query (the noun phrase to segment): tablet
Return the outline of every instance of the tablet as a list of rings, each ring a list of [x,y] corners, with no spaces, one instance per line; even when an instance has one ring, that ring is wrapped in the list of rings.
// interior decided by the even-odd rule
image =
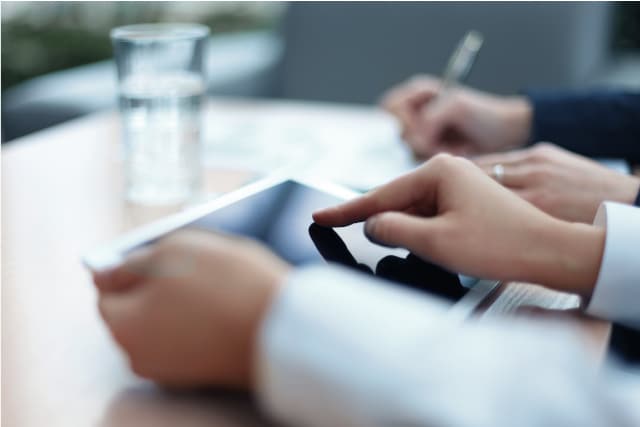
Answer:
[[[128,234],[102,247],[91,251],[83,260],[90,269],[99,270],[120,262],[129,251],[152,242],[173,231],[188,227],[237,234],[258,240],[292,265],[297,266],[313,263],[335,263],[406,286],[441,296],[457,302],[468,292],[468,288],[461,285],[458,275],[423,260],[405,250],[384,247],[371,242],[365,237],[362,223],[336,228],[329,228],[313,223],[312,214],[316,210],[335,205],[359,194],[331,184],[272,177],[221,197],[208,204],[164,219]]]

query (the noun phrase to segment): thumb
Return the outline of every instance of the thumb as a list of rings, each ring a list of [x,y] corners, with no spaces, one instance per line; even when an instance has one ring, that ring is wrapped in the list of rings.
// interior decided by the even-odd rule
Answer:
[[[114,292],[123,291],[134,285],[144,279],[148,274],[149,266],[152,255],[152,250],[147,247],[143,247],[134,251],[128,255],[123,263],[119,265],[106,270],[92,272],[94,282],[100,292]]]
[[[132,319],[140,318],[140,314],[142,309],[142,294],[137,291],[126,293],[104,293],[100,295],[98,302],[98,309],[101,316],[107,325],[112,335],[120,345],[126,346],[127,342],[127,337],[131,335],[130,331]]]
[[[405,248],[416,254],[423,256],[428,256],[435,232],[437,231],[438,218],[427,218],[419,217],[400,212],[386,212],[372,217],[368,219],[365,225],[365,233],[370,240],[388,246]]]

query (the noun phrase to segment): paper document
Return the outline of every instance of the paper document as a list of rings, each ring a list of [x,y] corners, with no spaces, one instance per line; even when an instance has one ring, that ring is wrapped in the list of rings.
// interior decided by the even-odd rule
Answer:
[[[554,310],[563,310],[576,309],[580,307],[581,300],[578,295],[552,290],[539,285],[515,282],[510,282],[498,297],[485,312],[483,316],[501,315],[515,313],[519,308],[530,307]]]
[[[359,190],[367,190],[385,183],[394,178],[407,172],[419,164],[399,138],[399,130],[393,118],[381,111],[367,107],[336,107],[321,106],[305,107],[301,104],[299,118],[291,117],[291,109],[266,108],[257,112],[215,112],[207,123],[205,132],[206,162],[209,167],[237,168],[266,174],[285,169],[296,175],[307,175],[331,181]]]

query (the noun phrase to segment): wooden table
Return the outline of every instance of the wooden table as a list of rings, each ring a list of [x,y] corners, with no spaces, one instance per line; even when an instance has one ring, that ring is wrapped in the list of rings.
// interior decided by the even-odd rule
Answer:
[[[123,201],[119,122],[114,112],[88,116],[14,141],[2,149],[2,424],[9,426],[173,426],[180,425],[207,426],[216,425],[251,426],[260,425],[260,419],[247,397],[222,393],[187,395],[164,392],[132,375],[123,356],[114,344],[98,315],[95,292],[88,273],[80,263],[80,255],[99,243],[107,241],[126,230],[168,212],[131,205]],[[209,171],[207,183],[211,191],[225,191],[241,185],[248,177],[247,173],[234,171]]]
[[[167,212],[148,210],[125,203],[122,196],[122,165],[120,159],[120,131],[117,116],[113,111],[89,116],[27,136],[2,148],[2,423],[8,426],[177,426],[252,426],[265,424],[247,396],[216,392],[177,394],[163,391],[132,375],[123,356],[114,344],[99,317],[96,307],[96,295],[88,273],[80,264],[80,257],[86,250],[111,239],[122,232]],[[297,120],[301,114],[307,117],[342,117],[346,120],[376,121],[380,114],[372,109],[304,104],[222,100],[212,103],[211,110],[254,114],[275,109]],[[213,170],[207,172],[207,188],[213,191],[225,191],[239,186],[250,178],[246,171]],[[600,323],[596,327],[597,342],[606,343],[609,329]]]

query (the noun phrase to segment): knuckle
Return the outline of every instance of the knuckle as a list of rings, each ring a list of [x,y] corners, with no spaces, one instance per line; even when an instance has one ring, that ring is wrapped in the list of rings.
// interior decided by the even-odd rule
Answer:
[[[453,156],[449,154],[445,153],[439,153],[431,158],[430,162],[434,167],[447,169],[453,166]]]
[[[547,143],[538,143],[531,149],[530,153],[533,160],[547,160],[553,156],[555,148],[551,144]]]
[[[552,144],[548,142],[540,142],[535,145],[535,147],[536,147],[540,150],[548,152],[549,151],[551,151],[555,149],[555,146]]]
[[[470,159],[458,156],[455,156],[453,159],[456,168],[465,169],[467,169],[473,167],[473,170],[479,169],[476,164],[472,161]]]
[[[452,172],[452,173],[461,169],[465,169],[473,164],[470,160],[460,157],[445,153],[437,153],[431,160],[433,167],[438,168],[439,170]]]

